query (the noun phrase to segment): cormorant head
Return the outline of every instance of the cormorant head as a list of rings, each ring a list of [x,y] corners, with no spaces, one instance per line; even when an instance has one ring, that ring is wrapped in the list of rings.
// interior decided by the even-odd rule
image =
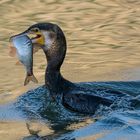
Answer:
[[[48,67],[51,69],[60,70],[60,68],[62,64],[65,57],[66,52],[67,48],[65,35],[64,34],[60,27],[58,25],[51,23],[38,23],[29,27],[28,29],[21,33],[10,37],[10,39],[15,36],[26,35],[30,38],[33,44],[34,48],[35,48],[37,44],[37,48],[38,47],[42,48],[45,53],[48,63]]]
[[[51,23],[38,23],[31,26],[25,31],[22,33],[20,34],[25,34],[31,38],[33,45],[37,44],[38,45],[43,49],[46,55],[48,61],[51,62],[51,67],[55,67],[56,69],[56,66],[58,70],[63,62],[66,52],[66,41],[65,36],[63,32],[59,26],[55,24]]]
[[[60,35],[61,37],[65,35],[63,34],[62,30],[55,24],[49,23],[38,23],[36,24],[35,24],[29,27],[24,33],[26,33],[27,37],[28,35],[32,41],[33,44],[37,44],[41,47],[46,51],[59,39],[59,41],[60,41],[59,37],[60,39]]]

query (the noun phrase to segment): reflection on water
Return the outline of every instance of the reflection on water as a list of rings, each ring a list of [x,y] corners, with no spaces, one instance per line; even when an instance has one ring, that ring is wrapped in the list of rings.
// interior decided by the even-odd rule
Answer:
[[[39,22],[53,22],[59,25],[64,31],[67,38],[68,46],[68,52],[62,70],[64,76],[73,81],[119,80],[125,80],[140,79],[139,72],[135,67],[139,66],[140,54],[139,56],[140,48],[140,38],[139,40],[140,32],[140,1],[136,0],[89,0],[85,1],[75,0],[70,1],[60,0],[36,0],[32,1],[26,0],[23,1],[19,0],[1,0],[0,3],[0,43],[0,89],[1,104],[5,104],[12,101],[27,90],[28,90],[37,86],[33,84],[23,87],[23,83],[25,76],[25,74],[22,66],[14,66],[17,60],[8,56],[8,40],[11,35],[16,34],[24,30],[34,23]],[[24,122],[17,122],[1,121],[0,130],[0,139],[4,137],[8,140],[9,136],[13,139],[19,139],[23,136],[27,136],[29,133]],[[41,51],[35,55],[34,66],[34,72],[40,82],[39,85],[44,84],[44,72],[46,61],[43,53]],[[110,132],[105,132],[105,134],[96,134],[95,139],[104,135]],[[14,118],[20,117],[12,112],[8,112],[16,116]],[[17,126],[20,132],[15,133]]]

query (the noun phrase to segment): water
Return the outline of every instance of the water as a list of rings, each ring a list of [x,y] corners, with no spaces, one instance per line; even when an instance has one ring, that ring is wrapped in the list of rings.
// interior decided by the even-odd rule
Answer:
[[[132,109],[129,101],[121,100],[114,105],[116,109],[103,107],[101,106],[94,116],[86,116],[68,111],[60,105],[55,105],[51,104],[46,112],[41,114],[46,108],[45,100],[43,95],[48,92],[46,91],[38,89],[43,94],[32,94],[34,95],[22,94],[29,90],[36,88],[44,83],[44,72],[46,64],[45,58],[43,52],[39,51],[34,58],[34,73],[39,81],[39,86],[31,83],[26,87],[23,87],[23,83],[25,76],[25,72],[22,66],[16,66],[17,58],[12,58],[8,55],[9,47],[8,49],[9,44],[8,40],[10,36],[24,31],[29,26],[37,22],[47,21],[57,23],[63,30],[67,38],[68,46],[68,50],[66,58],[62,68],[63,75],[68,79],[75,82],[82,81],[123,81],[140,80],[140,74],[139,61],[140,43],[139,39],[140,33],[140,7],[140,2],[137,0],[107,0],[81,1],[75,0],[71,1],[59,0],[35,0],[34,2],[25,0],[24,1],[16,0],[0,0],[0,32],[1,30],[0,39],[0,98],[0,139],[10,140],[13,139],[33,139],[26,124],[28,124],[34,131],[41,130],[39,135],[43,137],[47,135],[51,139],[52,137],[58,139],[70,139],[74,138],[81,139],[115,139],[119,140],[123,139],[139,139],[140,132],[139,125],[140,125],[139,118],[139,82],[121,83],[120,82],[113,84],[107,85],[118,91],[121,90],[134,98],[133,103],[134,107]],[[107,84],[99,83],[99,86],[105,86]],[[25,103],[27,99],[27,107]]]

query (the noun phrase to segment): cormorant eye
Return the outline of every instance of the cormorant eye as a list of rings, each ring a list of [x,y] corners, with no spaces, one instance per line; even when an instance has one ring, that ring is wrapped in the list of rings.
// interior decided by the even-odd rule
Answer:
[[[37,28],[34,28],[30,30],[33,32],[37,32],[41,31]]]

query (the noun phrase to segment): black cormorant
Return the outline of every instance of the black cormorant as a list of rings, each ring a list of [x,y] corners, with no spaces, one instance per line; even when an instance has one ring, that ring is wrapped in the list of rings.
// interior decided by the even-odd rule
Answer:
[[[83,113],[94,113],[100,104],[104,105],[109,106],[114,102],[114,98],[109,98],[108,93],[119,96],[121,95],[122,97],[122,93],[117,91],[113,91],[109,89],[105,89],[105,87],[100,87],[100,88],[91,82],[79,83],[73,83],[65,79],[61,74],[60,69],[66,54],[67,46],[66,39],[64,34],[60,27],[58,25],[51,23],[38,23],[29,27],[28,29],[21,33],[21,34],[25,34],[30,37],[34,45],[36,45],[40,46],[43,50],[46,56],[47,62],[47,66],[45,76],[45,84],[46,88],[48,88],[51,97],[56,101],[58,97],[60,97],[62,104],[67,108],[71,109],[71,110]],[[99,92],[104,94],[98,94]]]

